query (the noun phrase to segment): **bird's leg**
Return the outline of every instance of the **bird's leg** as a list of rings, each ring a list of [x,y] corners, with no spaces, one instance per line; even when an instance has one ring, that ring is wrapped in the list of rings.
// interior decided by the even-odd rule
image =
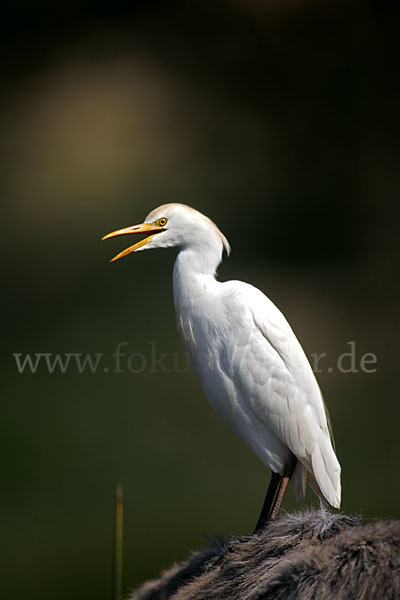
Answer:
[[[260,516],[255,529],[255,533],[263,529],[267,521],[271,520],[276,518],[280,508],[287,486],[293,473],[296,462],[294,462],[286,473],[282,476],[272,471],[271,478]]]
[[[257,532],[264,528],[265,524],[271,517],[279,491],[283,477],[277,473],[272,471],[271,478],[260,516],[259,517],[255,530]]]
[[[290,476],[284,476],[280,478],[280,483],[277,495],[269,517],[271,520],[276,518],[278,514],[284,495],[288,484],[290,480]]]

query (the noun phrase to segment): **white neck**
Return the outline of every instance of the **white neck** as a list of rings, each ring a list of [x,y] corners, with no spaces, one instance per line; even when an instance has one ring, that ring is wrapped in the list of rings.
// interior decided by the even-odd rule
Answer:
[[[216,243],[207,246],[203,252],[201,248],[194,246],[190,246],[182,248],[176,259],[173,272],[173,283],[175,304],[184,302],[195,296],[200,287],[204,287],[205,282],[209,284],[216,283],[215,277],[217,268],[222,259],[222,245],[217,239]]]

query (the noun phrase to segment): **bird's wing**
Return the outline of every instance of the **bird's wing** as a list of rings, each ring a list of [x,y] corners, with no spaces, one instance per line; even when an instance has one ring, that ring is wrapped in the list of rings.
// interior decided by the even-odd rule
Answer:
[[[231,376],[235,386],[239,389],[243,400],[272,433],[282,441],[316,479],[323,495],[334,506],[340,506],[340,467],[331,443],[327,413],[319,387],[303,349],[285,318],[276,306],[256,288],[241,282],[228,282],[226,308],[228,312],[241,315],[239,327],[232,328],[232,332],[237,331],[236,338],[232,345],[234,352],[230,358]]]

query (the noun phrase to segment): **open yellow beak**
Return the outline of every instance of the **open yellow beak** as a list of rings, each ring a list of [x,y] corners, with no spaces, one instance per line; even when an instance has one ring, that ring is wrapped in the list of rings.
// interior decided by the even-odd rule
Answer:
[[[101,240],[105,240],[114,237],[123,235],[136,234],[150,234],[140,241],[124,250],[112,258],[110,262],[113,262],[133,252],[147,244],[156,234],[161,232],[164,229],[155,224],[150,224],[142,223],[144,224],[137,225],[114,231],[104,236]]]

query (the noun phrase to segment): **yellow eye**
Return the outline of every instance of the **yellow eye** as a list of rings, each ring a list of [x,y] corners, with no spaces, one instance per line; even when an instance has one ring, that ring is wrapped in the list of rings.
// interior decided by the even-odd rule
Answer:
[[[156,221],[156,224],[161,227],[165,226],[168,220],[166,219],[168,218],[161,218]]]

